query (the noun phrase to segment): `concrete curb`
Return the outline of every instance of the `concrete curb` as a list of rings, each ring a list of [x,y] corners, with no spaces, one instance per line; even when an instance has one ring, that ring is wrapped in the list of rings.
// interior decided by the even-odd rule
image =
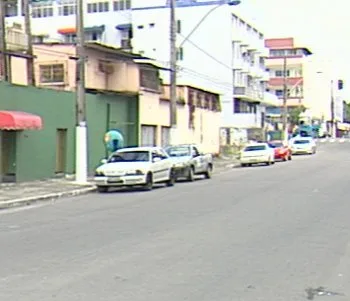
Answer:
[[[90,187],[86,187],[69,191],[48,194],[36,196],[21,198],[16,199],[2,202],[0,202],[0,210],[3,210],[18,207],[28,206],[37,203],[41,202],[54,201],[61,198],[67,197],[71,197],[86,194],[91,192],[96,191],[96,187],[92,186],[88,186]]]

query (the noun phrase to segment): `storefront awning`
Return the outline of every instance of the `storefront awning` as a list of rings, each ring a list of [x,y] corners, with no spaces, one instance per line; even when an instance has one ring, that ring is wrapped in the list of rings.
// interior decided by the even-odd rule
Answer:
[[[84,29],[84,32],[100,32],[100,33],[104,32],[105,29],[105,25],[102,25],[100,26],[85,27]],[[76,34],[76,30],[77,31],[75,27],[71,27],[67,28],[64,28],[58,29],[58,33],[63,35],[70,34]]]
[[[121,24],[116,26],[116,29],[119,30],[128,30],[132,29],[132,24],[128,23],[129,24]]]
[[[0,130],[37,130],[42,129],[42,120],[40,116],[24,112],[18,111],[0,111]]]

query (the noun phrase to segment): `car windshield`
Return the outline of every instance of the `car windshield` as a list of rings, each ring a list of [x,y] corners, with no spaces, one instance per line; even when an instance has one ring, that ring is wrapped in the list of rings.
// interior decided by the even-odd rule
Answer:
[[[308,144],[311,142],[308,140],[296,140],[295,139],[294,144]]]
[[[149,152],[147,151],[126,151],[122,152],[118,152],[114,154],[109,158],[108,163],[127,162],[148,162],[150,159]]]
[[[265,145],[256,145],[252,146],[247,146],[244,150],[244,152],[255,151],[265,150],[266,149]]]
[[[166,150],[166,151],[169,155],[169,156],[173,157],[190,156],[191,154],[191,150],[189,146],[176,146],[174,147],[168,147]]]
[[[276,148],[283,147],[283,143],[279,142],[270,142],[269,145],[271,148]]]

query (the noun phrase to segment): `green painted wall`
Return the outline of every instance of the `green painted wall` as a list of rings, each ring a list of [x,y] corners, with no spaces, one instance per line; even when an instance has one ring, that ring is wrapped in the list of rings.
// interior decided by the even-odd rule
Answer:
[[[36,114],[42,117],[44,125],[43,131],[17,131],[16,171],[18,182],[47,178],[55,176],[56,156],[56,129],[67,129],[67,151],[66,174],[74,173],[75,149],[75,94],[70,92],[54,91],[55,90],[10,85],[6,83],[0,83],[0,110],[16,110]],[[136,97],[111,96],[87,94],[88,149],[89,147],[88,160],[89,172],[93,172],[100,161],[105,155],[105,148],[103,142],[104,133],[106,133],[108,120],[111,128],[116,128],[122,131],[125,136],[127,145],[136,145],[138,140],[138,101]],[[108,109],[108,103],[110,108],[110,115],[107,117]]]

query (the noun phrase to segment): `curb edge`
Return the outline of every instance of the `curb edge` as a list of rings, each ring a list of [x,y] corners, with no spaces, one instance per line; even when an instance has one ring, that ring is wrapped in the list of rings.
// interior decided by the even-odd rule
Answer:
[[[20,198],[12,200],[6,201],[0,203],[0,210],[3,210],[12,208],[28,206],[38,202],[54,201],[61,198],[68,197],[72,197],[90,193],[96,191],[97,187],[91,186],[93,187],[88,187],[64,192],[52,193],[44,195],[30,197],[24,198]]]

